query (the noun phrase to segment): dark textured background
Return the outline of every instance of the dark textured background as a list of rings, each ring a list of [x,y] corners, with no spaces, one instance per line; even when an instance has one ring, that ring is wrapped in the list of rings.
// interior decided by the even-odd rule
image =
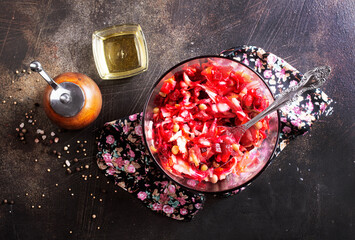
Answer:
[[[0,239],[243,239],[354,239],[355,202],[354,117],[354,82],[355,4],[353,0],[336,1],[332,0],[316,1],[307,0],[204,1],[200,0],[110,1],[98,0],[1,1],[0,6],[0,101],[7,101],[0,104],[0,199],[14,200],[14,205],[0,204]],[[247,44],[259,46],[284,58],[302,72],[319,65],[329,64],[333,69],[332,78],[323,86],[326,93],[336,100],[332,116],[324,117],[313,126],[311,134],[297,138],[250,187],[237,196],[224,199],[209,198],[203,210],[189,223],[175,221],[154,213],[143,206],[139,200],[110,183],[97,168],[93,158],[95,134],[104,123],[142,110],[146,96],[154,81],[164,72],[178,62],[194,56],[219,53],[222,49]],[[103,109],[97,121],[91,126],[81,131],[59,133],[60,143],[49,146],[34,143],[36,128],[58,132],[57,127],[49,122],[43,112],[42,104],[37,108],[34,103],[41,103],[41,95],[47,84],[37,75],[25,73],[15,74],[16,70],[28,69],[29,62],[35,59],[41,61],[48,73],[53,77],[63,72],[74,71],[85,73],[98,83],[103,95]],[[101,81],[95,69],[91,47],[91,35],[93,31],[112,25],[124,23],[140,23],[147,39],[150,63],[148,71],[131,79],[112,81]],[[76,145],[76,140],[87,140],[88,157],[82,158],[76,166],[89,164],[90,168],[79,173],[67,174],[62,166],[65,159],[71,159],[76,155],[71,152],[60,159],[49,153],[52,149],[61,150],[66,144]],[[25,125],[29,132],[26,136],[26,145],[19,141],[15,128],[25,120],[25,116],[32,108],[36,126]],[[93,176],[84,181],[81,174]],[[97,214],[96,220],[91,218],[92,214]]]

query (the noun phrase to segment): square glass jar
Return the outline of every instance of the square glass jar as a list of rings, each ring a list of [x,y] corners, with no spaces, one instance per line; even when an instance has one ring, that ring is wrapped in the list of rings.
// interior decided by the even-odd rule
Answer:
[[[130,77],[142,73],[148,69],[148,52],[145,38],[141,27],[137,24],[127,24],[123,25],[117,25],[93,32],[92,39],[93,53],[96,67],[101,78],[106,80],[113,79],[118,79]]]

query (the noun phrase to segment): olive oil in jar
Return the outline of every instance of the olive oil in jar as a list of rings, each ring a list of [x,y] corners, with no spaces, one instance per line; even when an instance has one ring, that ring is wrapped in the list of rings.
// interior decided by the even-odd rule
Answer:
[[[130,24],[126,25],[119,25],[100,30],[93,33],[93,51],[95,64],[99,74],[102,79],[119,79],[134,76],[147,70],[148,66],[148,53],[146,43],[142,29],[139,24]]]
[[[113,73],[127,71],[134,69],[140,66],[140,60],[138,57],[138,53],[136,40],[134,34],[129,34],[125,35],[109,36],[103,41],[104,49],[104,53],[106,62],[109,72]]]

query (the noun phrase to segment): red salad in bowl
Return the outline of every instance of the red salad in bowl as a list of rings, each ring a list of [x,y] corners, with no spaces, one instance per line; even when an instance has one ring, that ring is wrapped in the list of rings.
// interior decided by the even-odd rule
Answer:
[[[239,62],[220,57],[204,57],[190,60],[175,67],[161,78],[149,99],[144,113],[145,137],[150,152],[161,168],[176,181],[190,188],[196,188],[201,191],[209,191],[211,184],[217,185],[227,180],[230,184],[223,187],[218,187],[218,191],[242,185],[260,172],[270,158],[277,141],[278,129],[278,116],[269,116],[263,119],[247,130],[243,136],[235,136],[229,132],[227,127],[237,126],[245,123],[262,111],[273,101],[272,95],[260,76]],[[268,136],[272,132],[272,143]]]

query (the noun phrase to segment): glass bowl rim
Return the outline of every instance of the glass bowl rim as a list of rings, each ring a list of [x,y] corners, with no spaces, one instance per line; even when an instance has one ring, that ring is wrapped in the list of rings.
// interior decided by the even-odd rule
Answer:
[[[200,191],[195,189],[191,187],[186,186],[180,183],[171,177],[167,174],[165,169],[161,166],[157,159],[153,155],[148,145],[145,128],[145,117],[146,111],[148,107],[149,101],[151,99],[153,91],[163,78],[169,73],[176,68],[190,61],[205,58],[216,58],[227,59],[235,62],[242,65],[250,70],[257,75],[257,76],[264,84],[270,93],[273,99],[275,100],[275,97],[270,88],[261,75],[257,72],[247,65],[241,62],[234,59],[218,55],[203,55],[187,59],[176,64],[172,67],[163,73],[159,78],[153,85],[149,92],[149,94],[145,102],[142,116],[142,120],[143,136],[145,146],[148,150],[150,156],[154,161],[154,162],[168,178],[168,179],[182,187],[184,189],[201,194],[220,194],[232,192],[241,189],[249,184],[261,175],[270,164],[272,159],[275,154],[276,149],[279,144],[279,140],[281,128],[280,113],[277,109],[277,132],[275,145],[270,156],[268,160],[258,173],[250,179],[244,183],[236,187],[230,189],[219,191]]]

